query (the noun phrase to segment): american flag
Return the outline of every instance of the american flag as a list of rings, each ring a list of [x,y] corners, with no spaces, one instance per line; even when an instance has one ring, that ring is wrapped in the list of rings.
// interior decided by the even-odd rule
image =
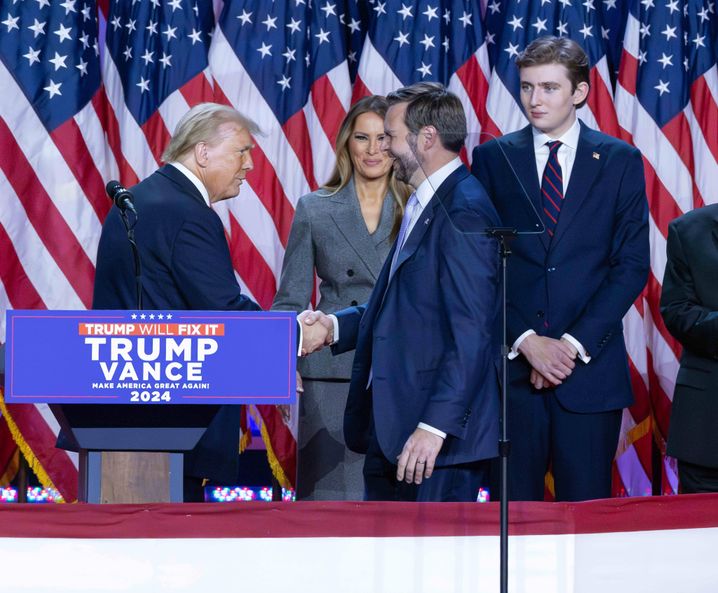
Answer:
[[[664,452],[680,347],[664,326],[659,310],[659,298],[666,260],[666,241],[668,224],[672,219],[693,208],[718,201],[718,190],[715,185],[718,173],[718,73],[716,68],[718,21],[713,1],[645,0],[631,3],[627,20],[615,100],[622,136],[640,149],[643,153],[650,210],[651,269],[647,287],[626,321],[629,350],[635,369],[640,375],[640,382],[634,382],[638,404],[650,411],[654,422],[651,427],[657,446]],[[626,488],[630,491],[630,476],[638,484],[640,453],[634,456],[629,449],[618,461]],[[662,456],[662,492],[677,492],[677,474],[674,461]],[[642,433],[640,418],[624,416],[624,427],[629,429],[627,443],[631,442],[630,431]]]
[[[102,187],[112,177],[130,186],[157,169],[160,154],[181,115],[196,102],[212,100],[233,105],[257,121],[264,132],[256,137],[255,166],[238,199],[221,202],[216,209],[224,223],[238,280],[248,295],[267,308],[274,295],[297,198],[324,183],[332,167],[335,133],[352,100],[370,93],[382,94],[419,80],[440,80],[461,98],[469,120],[468,150],[478,143],[481,131],[497,135],[525,125],[518,101],[514,56],[534,37],[544,34],[570,35],[586,48],[593,62],[591,102],[579,114],[589,125],[632,139],[641,148],[662,193],[649,181],[652,211],[654,279],[625,320],[638,403],[624,414],[625,438],[617,465],[617,493],[643,494],[650,489],[650,454],[654,414],[660,434],[664,434],[677,350],[657,318],[657,289],[662,278],[665,228],[669,219],[701,202],[717,201],[707,191],[716,167],[718,79],[715,66],[716,19],[713,4],[696,2],[677,3],[690,45],[680,47],[668,39],[676,54],[688,51],[690,70],[669,82],[670,92],[651,91],[659,97],[682,98],[681,150],[666,139],[672,120],[652,115],[658,101],[640,95],[639,72],[671,70],[654,61],[660,58],[663,24],[651,25],[651,35],[641,35],[639,27],[660,13],[676,16],[671,0],[644,0],[629,16],[625,0],[543,0],[539,1],[488,0],[483,20],[480,0],[289,0],[280,2],[172,0],[99,1],[99,9],[89,0],[3,0],[0,12],[1,77],[8,98],[0,102],[1,176],[0,181],[0,308],[82,308],[90,306],[96,247],[102,221],[110,205]],[[52,447],[57,427],[45,406],[6,406],[7,425],[40,477],[58,487],[67,501],[76,498],[76,459]],[[274,472],[283,485],[292,484],[295,467],[295,427],[285,425],[273,406],[255,406],[250,411],[260,425]],[[621,76],[615,100],[611,82],[621,55]],[[651,41],[658,44],[645,65],[638,59]],[[692,49],[693,30],[711,32]],[[713,57],[704,70],[699,70],[698,55]],[[675,173],[661,160],[671,157]],[[619,51],[624,28],[627,45]]]

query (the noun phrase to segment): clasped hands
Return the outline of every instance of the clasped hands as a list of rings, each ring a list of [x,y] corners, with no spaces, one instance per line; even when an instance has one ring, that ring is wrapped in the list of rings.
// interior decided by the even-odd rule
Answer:
[[[572,372],[575,366],[575,360],[578,354],[577,349],[568,341],[564,339],[556,339],[533,334],[526,337],[519,346],[518,350],[528,361],[532,368],[530,378],[531,384],[537,389],[547,388],[560,385]]]
[[[302,336],[301,355],[306,356],[320,350],[334,341],[334,326],[331,318],[320,311],[305,310],[297,316],[298,322],[302,324]]]

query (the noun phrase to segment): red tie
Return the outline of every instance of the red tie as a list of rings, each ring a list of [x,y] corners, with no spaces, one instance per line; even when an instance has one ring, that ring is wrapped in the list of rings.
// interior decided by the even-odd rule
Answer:
[[[558,141],[547,142],[549,149],[549,157],[543,173],[541,186],[543,213],[546,229],[550,237],[554,235],[564,197],[563,190],[562,170],[558,160],[558,150],[562,143]]]

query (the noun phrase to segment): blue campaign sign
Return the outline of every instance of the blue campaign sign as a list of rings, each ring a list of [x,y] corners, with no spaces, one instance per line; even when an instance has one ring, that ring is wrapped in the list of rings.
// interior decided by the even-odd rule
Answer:
[[[10,403],[29,403],[33,402],[66,403],[244,404],[249,403],[286,404],[295,402],[296,332],[295,314],[285,312],[151,311],[47,311],[7,310],[6,372],[5,400]]]

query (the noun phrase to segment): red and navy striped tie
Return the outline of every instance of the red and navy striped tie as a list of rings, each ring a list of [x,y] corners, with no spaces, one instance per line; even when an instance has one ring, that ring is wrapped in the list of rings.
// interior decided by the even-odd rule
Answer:
[[[563,189],[562,170],[558,158],[558,150],[562,143],[558,141],[547,142],[549,149],[549,157],[545,168],[543,174],[541,186],[544,220],[547,232],[551,238],[554,235],[560,212],[563,200]]]

